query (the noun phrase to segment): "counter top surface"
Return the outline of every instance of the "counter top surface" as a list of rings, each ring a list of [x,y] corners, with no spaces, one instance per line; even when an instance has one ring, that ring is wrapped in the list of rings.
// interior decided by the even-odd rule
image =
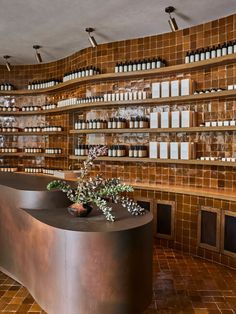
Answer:
[[[74,231],[89,232],[110,232],[133,229],[149,223],[152,221],[152,214],[147,211],[145,215],[137,216],[131,215],[127,210],[120,205],[115,204],[111,204],[114,214],[116,218],[115,222],[111,222],[107,221],[105,217],[100,210],[94,208],[90,214],[86,217],[75,217],[68,213],[67,208],[58,208],[37,210],[27,209],[23,209],[28,213],[36,219],[46,224],[56,228]]]
[[[9,173],[1,172],[0,175],[0,185],[2,185],[19,190],[32,191],[45,191],[47,190],[46,186],[50,181],[55,180],[55,177],[51,176],[43,176],[33,175],[21,173]]]

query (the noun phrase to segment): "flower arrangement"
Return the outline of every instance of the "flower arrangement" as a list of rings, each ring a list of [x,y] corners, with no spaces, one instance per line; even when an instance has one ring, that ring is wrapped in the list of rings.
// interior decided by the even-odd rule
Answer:
[[[120,203],[123,207],[127,209],[130,214],[135,215],[144,215],[146,211],[131,199],[123,195],[124,192],[131,192],[134,190],[131,186],[121,183],[119,178],[104,179],[102,176],[98,175],[93,178],[87,178],[89,171],[91,168],[95,159],[100,156],[107,154],[107,146],[94,146],[89,149],[88,157],[84,162],[77,180],[77,187],[75,188],[71,187],[67,182],[59,180],[54,180],[47,185],[47,190],[58,189],[64,192],[72,203],[71,208],[75,211],[77,216],[84,216],[92,209],[90,205],[96,205],[98,209],[102,211],[108,221],[114,221],[115,217],[111,206],[109,206],[109,202]],[[86,211],[86,207],[91,209]]]

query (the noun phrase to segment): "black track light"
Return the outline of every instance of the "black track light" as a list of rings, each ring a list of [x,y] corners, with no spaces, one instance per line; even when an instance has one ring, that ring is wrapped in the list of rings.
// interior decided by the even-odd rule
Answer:
[[[38,50],[42,47],[38,45],[33,45],[33,49],[35,49],[35,53],[36,59],[38,63],[42,63],[43,62],[42,59],[40,52]]]
[[[165,12],[169,14],[169,18],[168,22],[173,33],[174,32],[178,30],[178,26],[176,22],[175,18],[172,17],[171,14],[172,13],[176,10],[175,9],[173,6],[170,6],[165,8]]]
[[[86,28],[85,31],[87,32],[89,37],[88,38],[90,43],[93,48],[95,48],[97,45],[97,43],[94,37],[90,35],[91,33],[95,31],[95,29],[90,27],[88,28]]]
[[[6,55],[2,57],[5,59],[5,64],[7,68],[8,71],[11,71],[10,63],[8,61],[10,57],[9,55]]]

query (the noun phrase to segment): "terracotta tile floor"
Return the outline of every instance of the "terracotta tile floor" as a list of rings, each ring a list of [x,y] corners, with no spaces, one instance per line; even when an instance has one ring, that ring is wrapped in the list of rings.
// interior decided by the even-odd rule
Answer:
[[[170,249],[162,248],[154,246],[154,263],[153,302],[144,314],[150,314],[161,313],[165,314],[172,313],[192,313],[201,314],[210,313],[214,314],[221,313],[225,314],[230,313],[236,313],[236,271],[196,258],[185,255]],[[39,314],[45,313],[34,301],[34,300],[25,288],[10,278],[0,272],[0,313]],[[113,313],[103,313],[107,314]]]

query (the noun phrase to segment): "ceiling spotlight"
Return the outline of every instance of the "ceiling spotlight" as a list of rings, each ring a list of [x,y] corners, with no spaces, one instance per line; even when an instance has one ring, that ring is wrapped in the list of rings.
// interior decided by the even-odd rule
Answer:
[[[94,37],[89,34],[93,32],[94,32],[95,29],[90,27],[88,28],[85,29],[85,30],[88,34],[89,38],[88,38],[90,43],[93,48],[95,48],[97,45],[97,43]]]
[[[10,62],[9,64],[8,59],[11,57],[9,55],[6,55],[2,57],[5,59],[5,64],[7,68],[8,71],[11,71]]]
[[[36,52],[35,57],[36,55],[36,59],[38,63],[42,63],[42,58],[40,52],[37,50],[41,48],[41,46],[37,45],[33,45],[33,50],[34,48]]]
[[[172,17],[171,14],[172,13],[176,10],[175,9],[173,6],[170,6],[165,8],[165,12],[169,14],[169,18],[168,22],[173,33],[174,32],[178,30],[178,26],[176,22],[175,18]]]

